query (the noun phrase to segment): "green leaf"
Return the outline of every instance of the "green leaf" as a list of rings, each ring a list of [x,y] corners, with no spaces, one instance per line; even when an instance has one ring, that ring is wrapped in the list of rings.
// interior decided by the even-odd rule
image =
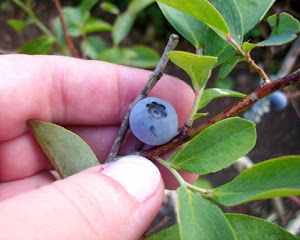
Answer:
[[[132,0],[128,7],[128,9],[122,14],[117,17],[113,25],[112,31],[112,35],[113,41],[115,47],[119,45],[121,41],[123,41],[128,34],[132,27],[136,18],[137,13],[142,10],[150,4],[154,2],[153,0]]]
[[[207,179],[201,176],[200,176],[193,185],[200,188],[205,189],[207,189],[208,190],[213,188],[212,183]]]
[[[231,206],[250,201],[261,199],[294,195],[300,195],[300,156],[287,156],[270,160],[257,164],[250,168],[244,171],[233,180],[230,182],[217,188],[212,191],[212,196],[215,201],[227,206]]]
[[[296,35],[300,30],[300,28],[299,21],[290,15],[286,13],[282,13],[280,14],[275,14],[269,17],[268,21],[272,30],[271,34],[267,40],[260,42],[256,44],[245,42],[243,45],[243,49],[246,53],[250,52],[253,48],[257,47],[274,46],[281,45],[289,42],[295,39],[298,36]]]
[[[80,5],[80,9],[82,13],[82,15],[85,15],[85,13],[91,10],[93,6],[94,7],[99,1],[100,0],[82,0],[81,4]]]
[[[226,39],[226,36],[230,35],[229,29],[225,21],[221,15],[218,11],[211,3],[206,0],[192,0],[188,1],[176,0],[157,0],[157,1],[170,6],[188,14],[198,19],[203,22],[211,28],[219,35],[224,39]]]
[[[48,54],[50,53],[55,42],[55,41],[53,38],[46,35],[45,35],[38,38],[27,43],[20,48],[18,52],[20,53],[27,54],[35,55],[36,54]]]
[[[151,68],[155,67],[158,63],[160,59],[160,57],[158,53],[153,49],[149,47],[145,46],[137,45],[130,49],[136,53],[136,57],[129,59],[129,60],[125,65],[142,68]]]
[[[132,27],[134,23],[136,16],[130,12],[125,12],[117,17],[116,20],[113,25],[112,31],[112,35],[114,46],[118,46],[124,39],[128,34]]]
[[[193,54],[181,51],[172,51],[168,53],[168,57],[169,57],[171,61],[184,70],[190,77],[195,91],[199,91],[199,94],[202,94],[202,92],[205,86],[210,75],[212,69],[217,60],[217,58],[216,57],[206,56],[200,56],[196,54]]]
[[[211,101],[217,98],[228,97],[237,97],[242,98],[246,96],[247,95],[238,92],[226,89],[212,88],[210,89],[205,89],[203,93],[202,97],[200,101],[198,109],[201,109],[208,105]]]
[[[221,67],[218,74],[218,78],[223,79],[233,70],[237,63],[241,61],[241,57],[239,56],[233,56],[229,58],[225,61],[224,62]]]
[[[33,120],[29,120],[28,124],[36,139],[48,158],[55,168],[61,178],[65,178],[72,175],[84,170],[93,166],[100,165],[95,155],[91,149],[79,136],[64,128],[60,126],[50,123],[39,121]]]
[[[196,193],[194,193],[183,186],[177,189],[178,197],[178,219],[179,223],[180,239],[187,240],[211,239],[216,240],[233,239],[231,240],[237,239],[233,230],[225,216],[219,208],[215,205],[209,201],[203,198]]]
[[[83,32],[82,31],[81,26],[82,22],[80,22],[87,19],[82,19],[82,13],[80,8],[70,7],[64,7],[62,10],[68,33],[69,36],[73,37],[77,37],[81,36]],[[61,43],[65,43],[65,39],[63,29],[59,17],[56,17],[53,24],[54,24],[53,27],[57,37]]]
[[[158,4],[164,15],[167,19],[178,32],[186,39],[190,42],[198,49],[199,49],[203,46],[205,42],[208,29],[209,29],[208,26],[199,20],[183,12],[162,3],[158,2]]]
[[[131,0],[130,5],[129,3],[128,9],[131,13],[136,15],[137,14],[145,8],[151,4],[155,2],[155,0]]]
[[[26,22],[22,20],[14,19],[10,19],[7,21],[8,25],[10,25],[15,31],[19,32],[21,31],[27,26],[27,22]]]
[[[246,33],[250,30],[261,21],[267,12],[274,3],[277,0],[233,0],[235,1],[240,13],[242,17],[242,21],[243,25],[244,33]]]
[[[215,66],[215,67],[224,61],[229,57],[233,55],[236,51],[228,42],[228,41],[221,38],[216,32],[209,28],[201,21],[185,13],[173,8],[163,4],[159,3],[159,7],[160,6],[164,14],[168,20],[180,34],[181,34],[197,48],[205,47],[204,48],[205,55],[214,56],[218,57],[218,61]],[[232,0],[223,1],[219,0],[212,0],[211,3],[220,13],[222,15],[228,26],[232,37],[240,46],[242,44],[243,36],[242,20],[237,7],[234,1]]]
[[[193,120],[195,120],[201,117],[206,116],[210,113],[197,113],[193,115]]]
[[[180,238],[178,224],[176,224],[171,227],[163,230],[153,235],[148,238],[145,239],[149,240],[180,240]]]
[[[226,119],[212,125],[204,130],[195,137],[184,147],[177,153],[172,155],[168,160],[172,164],[175,169],[181,170],[198,174],[203,174],[215,172],[232,164],[234,161],[248,153],[254,146],[256,138],[256,132],[254,124],[252,122],[239,118],[236,117],[232,118]]]
[[[85,55],[92,59],[96,59],[107,47],[106,43],[100,38],[95,36],[88,36],[86,39],[86,41],[82,41],[81,44],[81,49]]]
[[[101,3],[101,8],[107,12],[112,14],[117,15],[121,12],[120,11],[117,6],[110,2],[105,1]]]
[[[148,47],[142,46],[135,46],[131,48],[113,48],[105,50],[97,57],[97,60],[105,61],[117,64],[131,66],[139,67],[144,68],[148,68],[155,67],[159,61],[159,55],[152,49]]]
[[[299,240],[299,238],[291,234],[281,227],[262,219],[247,215],[237,214],[225,214],[227,219],[235,231],[238,240],[260,239],[275,240]]]
[[[95,18],[88,18],[83,27],[83,31],[85,34],[97,32],[104,31],[110,31],[112,28],[110,24],[102,20]]]
[[[234,88],[235,84],[235,83],[232,79],[232,78],[228,76],[223,79],[218,79],[216,82],[216,86],[217,88],[226,89],[230,90]]]

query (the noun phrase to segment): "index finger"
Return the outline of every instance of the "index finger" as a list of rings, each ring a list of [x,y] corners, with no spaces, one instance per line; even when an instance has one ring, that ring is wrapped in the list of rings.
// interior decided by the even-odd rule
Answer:
[[[27,119],[35,119],[53,122],[63,125],[115,125],[120,124],[128,108],[130,102],[134,100],[147,81],[151,72],[144,70],[120,66],[104,62],[83,60],[68,57],[50,56],[5,55],[0,57],[0,75],[4,82],[0,87],[0,140],[6,140],[20,135],[28,130],[26,123]],[[186,121],[191,110],[194,94],[188,85],[174,77],[164,76],[151,92],[152,96],[159,97],[171,103],[178,113],[180,126]]]

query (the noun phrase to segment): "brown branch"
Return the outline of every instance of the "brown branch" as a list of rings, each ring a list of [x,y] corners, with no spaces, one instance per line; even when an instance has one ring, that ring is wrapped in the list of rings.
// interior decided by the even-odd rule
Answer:
[[[124,140],[128,129],[129,123],[129,116],[132,109],[135,104],[146,97],[155,85],[160,79],[165,68],[169,60],[167,56],[168,52],[174,50],[176,46],[178,43],[178,39],[179,39],[178,35],[172,34],[170,37],[166,47],[162,56],[158,64],[153,73],[150,77],[147,84],[144,87],[133,103],[131,104],[130,105],[125,117],[121,125],[120,129],[116,138],[113,144],[109,155],[106,161],[107,162],[111,162],[115,160],[116,156],[117,156],[122,143]]]
[[[184,130],[174,137],[171,141],[164,145],[158,146],[152,148],[141,152],[140,155],[145,157],[149,159],[153,159],[173,149],[190,140],[205,129],[210,126],[220,121],[237,115],[244,111],[258,101],[268,95],[278,90],[297,82],[300,82],[300,68],[299,70],[289,75],[283,77],[275,81],[266,84],[260,88],[257,89],[250,94],[211,119],[198,126],[194,128],[188,128]]]
[[[79,56],[79,55],[73,44],[71,39],[69,35],[68,34],[66,25],[63,14],[59,0],[53,0],[54,3],[58,12],[59,16],[62,26],[64,34],[67,44],[68,47],[74,57],[78,58]]]

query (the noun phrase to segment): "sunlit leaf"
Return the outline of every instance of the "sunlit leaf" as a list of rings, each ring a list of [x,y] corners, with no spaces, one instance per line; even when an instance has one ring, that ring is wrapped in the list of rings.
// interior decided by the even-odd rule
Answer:
[[[22,20],[16,19],[10,19],[7,21],[8,25],[10,25],[15,31],[19,32],[23,30],[27,25],[27,22]]]
[[[227,35],[230,35],[229,29],[225,21],[221,15],[218,11],[211,3],[206,0],[192,0],[188,1],[176,0],[157,0],[157,1],[170,6],[188,14],[200,20],[206,24],[215,31],[223,38],[225,39]]]
[[[48,158],[55,168],[61,178],[65,178],[72,175],[91,167],[99,164],[99,163],[95,155],[91,149],[79,136],[64,128],[60,126],[50,123],[39,121],[33,120],[29,120],[28,124],[34,135],[39,144]]]
[[[169,57],[171,61],[184,70],[190,77],[192,81],[194,89],[200,93],[197,93],[201,95],[204,88],[210,75],[212,69],[217,60],[217,58],[216,57],[204,56],[200,56],[196,54],[193,54],[181,51],[172,51],[168,53],[168,57]]]
[[[200,101],[198,109],[201,109],[208,105],[211,101],[217,98],[230,97],[237,97],[242,98],[246,96],[247,95],[238,92],[226,89],[214,88],[210,88],[212,89],[205,89],[202,95],[202,97]]]
[[[157,64],[159,60],[159,55],[152,49],[148,47],[142,46],[135,46],[131,48],[113,48],[105,50],[97,57],[97,60],[100,60],[109,62],[117,64],[131,66],[144,68],[148,68],[155,67]]]
[[[294,195],[300,195],[300,156],[287,156],[270,160],[257,164],[250,168],[244,171],[233,180],[230,182],[217,188],[212,191],[212,196],[215,201],[227,206],[233,206],[244,202],[261,199]]]
[[[90,33],[98,32],[103,31],[110,31],[112,28],[110,24],[100,19],[94,18],[88,18],[84,24],[83,28],[83,32],[87,34]]]
[[[38,54],[48,54],[50,53],[55,42],[55,40],[47,35],[45,35],[43,36],[38,38],[29,42],[28,42],[19,49],[19,53],[28,54],[33,54],[31,55]]]
[[[207,113],[197,113],[193,115],[193,120],[195,120],[201,117],[206,116],[210,113],[205,112]]]
[[[116,5],[110,2],[106,1],[105,1],[101,3],[101,8],[107,12],[111,13],[112,14],[118,15],[120,12],[120,11]]]
[[[205,44],[207,32],[209,28],[208,26],[201,21],[183,12],[162,3],[158,2],[158,4],[162,11],[165,16],[175,29],[185,38],[190,42],[197,48],[201,48]]]

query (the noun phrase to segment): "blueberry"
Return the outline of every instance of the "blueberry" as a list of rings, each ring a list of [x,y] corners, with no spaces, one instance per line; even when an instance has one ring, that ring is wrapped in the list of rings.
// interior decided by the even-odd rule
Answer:
[[[175,135],[177,131],[178,127],[178,118],[175,110],[172,105],[165,101],[158,98],[153,97],[149,97],[142,100],[135,105],[132,110],[130,116],[129,121],[131,130],[136,137],[143,142],[150,145],[161,145],[167,142],[172,139]]]
[[[286,96],[283,92],[279,91],[272,93],[269,97],[270,102],[270,106],[272,110],[274,110],[278,111],[282,110],[286,108],[288,104],[288,100]]]

